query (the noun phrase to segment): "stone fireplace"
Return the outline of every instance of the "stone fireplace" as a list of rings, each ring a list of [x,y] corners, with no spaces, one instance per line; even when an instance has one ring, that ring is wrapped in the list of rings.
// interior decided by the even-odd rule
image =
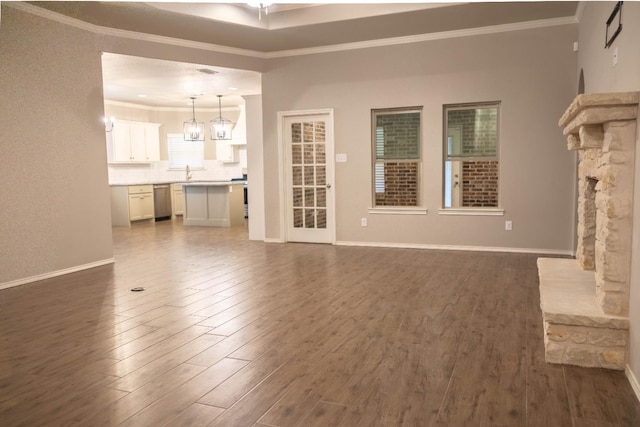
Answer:
[[[631,261],[632,213],[634,158],[636,139],[636,122],[639,98],[639,92],[595,94],[578,95],[558,122],[568,140],[568,149],[578,151],[578,190],[576,259],[539,258],[538,262],[541,302],[545,334],[545,354],[547,362],[616,369],[624,369],[626,359],[629,335],[628,308]]]

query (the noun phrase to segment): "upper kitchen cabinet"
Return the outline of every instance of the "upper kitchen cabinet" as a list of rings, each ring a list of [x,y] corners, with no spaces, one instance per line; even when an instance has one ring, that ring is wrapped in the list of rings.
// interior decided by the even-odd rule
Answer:
[[[239,161],[238,146],[233,144],[230,144],[225,141],[216,141],[216,159],[224,163],[236,163]]]
[[[139,122],[120,120],[116,119],[111,132],[107,132],[107,154],[109,163],[146,163],[155,162],[160,160],[159,149],[159,130],[160,124],[143,122]]]

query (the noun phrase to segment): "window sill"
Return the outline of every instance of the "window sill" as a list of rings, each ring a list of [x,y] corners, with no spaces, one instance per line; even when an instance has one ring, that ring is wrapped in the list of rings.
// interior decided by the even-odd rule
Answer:
[[[369,208],[368,211],[369,214],[406,215],[426,215],[428,211],[426,208],[418,207],[377,207],[375,208]]]
[[[438,215],[447,215],[470,216],[504,216],[504,209],[496,208],[443,208],[438,210]]]

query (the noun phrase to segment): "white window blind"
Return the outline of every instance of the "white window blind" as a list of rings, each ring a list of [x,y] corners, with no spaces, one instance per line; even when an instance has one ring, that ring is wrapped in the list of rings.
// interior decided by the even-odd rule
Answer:
[[[384,176],[384,163],[377,161],[374,166],[374,179],[375,193],[385,193]],[[376,139],[375,143],[376,149],[376,159],[384,159],[384,127],[376,127]]]
[[[203,168],[204,150],[204,140],[189,141],[185,141],[182,134],[169,134],[167,137],[168,146],[169,164],[169,169],[184,169],[188,164],[190,168]]]

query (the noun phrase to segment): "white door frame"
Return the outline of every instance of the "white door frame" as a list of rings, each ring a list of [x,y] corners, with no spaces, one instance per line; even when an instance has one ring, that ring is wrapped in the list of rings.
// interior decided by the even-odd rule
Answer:
[[[278,150],[279,168],[279,193],[280,225],[280,241],[284,242],[288,242],[287,229],[287,222],[289,214],[287,210],[287,192],[285,146],[286,145],[284,123],[287,118],[305,116],[327,116],[327,120],[331,122],[331,134],[327,135],[330,139],[335,151],[335,144],[333,124],[334,122],[334,111],[331,107],[326,109],[299,110],[291,111],[282,111],[277,113]],[[327,183],[331,184],[333,190],[327,192],[327,197],[331,199],[331,211],[326,213],[333,218],[331,234],[331,244],[335,244],[336,240],[335,201],[335,166],[332,166],[327,176]],[[335,164],[335,158],[327,158],[327,163]]]

